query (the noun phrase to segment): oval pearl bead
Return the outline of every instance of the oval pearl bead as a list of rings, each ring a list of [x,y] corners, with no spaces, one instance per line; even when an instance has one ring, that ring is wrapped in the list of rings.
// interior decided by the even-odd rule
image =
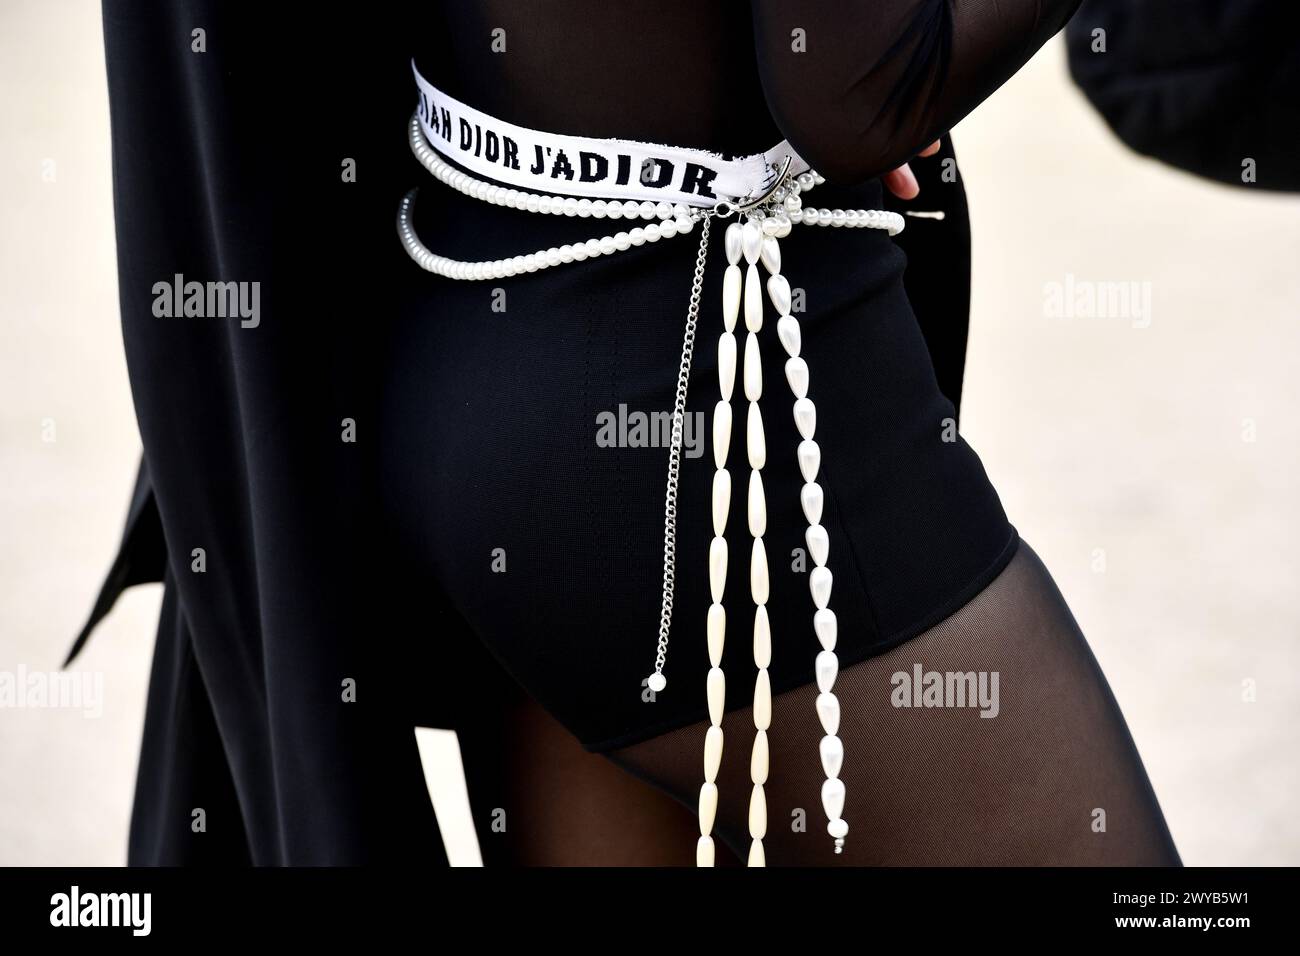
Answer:
[[[815,665],[816,682],[821,693],[830,693],[838,673],[839,662],[837,657],[833,652],[824,650],[816,656]]]
[[[819,524],[813,524],[807,528],[805,538],[810,554],[813,558],[815,565],[822,568],[827,563],[829,544],[829,536],[825,528]]]
[[[845,786],[843,782],[835,777],[822,782],[822,800],[824,809],[828,818],[833,820],[841,818],[844,806],[845,796]]]
[[[779,274],[781,267],[781,254],[777,239],[773,237],[765,237],[760,250],[760,257],[764,266],[770,274]]]
[[[794,404],[794,418],[797,429],[805,440],[811,440],[815,432],[816,424],[816,409],[812,400],[805,397],[797,400]]]
[[[720,536],[724,534],[728,515],[732,489],[731,477],[726,468],[715,470],[712,491],[712,516],[715,535]]]
[[[832,589],[833,577],[829,569],[825,567],[816,567],[811,572],[809,576],[810,589],[815,606],[820,610],[827,607]]]
[[[759,729],[756,733],[751,754],[751,781],[755,784],[765,784],[768,778],[770,761],[769,746],[767,732]]]
[[[800,443],[797,453],[800,469],[805,481],[809,483],[815,482],[820,466],[821,457],[819,445],[814,440],[805,440]],[[716,427],[715,429],[715,448],[716,446]]]
[[[723,332],[719,339],[718,348],[718,368],[720,391],[721,396],[724,401],[730,401],[733,393],[737,363],[737,343],[735,335],[730,332]]]
[[[761,414],[757,402],[751,402],[749,406],[746,435],[747,439],[747,448],[750,466],[755,470],[761,470],[766,464],[766,454],[765,433]]]
[[[767,827],[767,807],[764,790],[762,784],[754,784],[749,807],[749,834],[755,840],[760,840],[766,835]]]
[[[719,603],[712,603],[708,611],[706,629],[708,651],[711,667],[720,667],[725,640],[726,624],[726,618],[725,607]]]
[[[788,314],[783,316],[778,320],[777,327],[778,337],[787,354],[793,358],[799,356],[801,349],[801,330],[799,321]]]
[[[766,668],[770,666],[771,658],[771,637],[769,616],[765,606],[760,604],[755,609],[753,636],[753,657],[755,665],[759,668]]]
[[[800,494],[801,503],[805,517],[809,524],[819,524],[822,519],[824,499],[823,491],[820,485],[814,481],[810,481],[802,487]]]
[[[786,316],[790,314],[791,302],[791,290],[787,279],[782,275],[778,273],[770,276],[767,281],[767,288],[769,297],[779,316]]]
[[[769,598],[770,583],[768,565],[765,547],[762,538],[754,538],[751,556],[750,581],[752,598],[755,604],[765,605]]]
[[[740,223],[731,223],[725,231],[724,243],[727,261],[731,265],[738,265],[742,255],[742,228]]]
[[[763,843],[759,840],[752,840],[747,862],[747,867],[760,868],[765,868],[766,864]]]
[[[744,295],[744,311],[746,328],[751,332],[758,332],[762,326],[762,294],[758,270],[756,266],[750,265],[747,270],[745,278]]]
[[[760,472],[755,470],[751,472],[748,490],[748,524],[751,535],[755,538],[762,538],[766,531],[767,517],[764,488]]]
[[[742,273],[738,265],[732,264],[725,270],[723,284],[723,318],[726,331],[731,332],[735,330],[740,307],[742,295]]]
[[[746,262],[752,265],[757,262],[760,256],[763,236],[760,227],[751,220],[745,222],[742,226],[741,238],[742,252]]]
[[[650,675],[647,679],[647,685],[650,690],[655,693],[663,691],[666,687],[666,679],[662,673],[657,672]]]
[[[840,718],[840,705],[837,697],[832,693],[821,693],[816,700],[815,708],[824,731],[828,735],[834,736],[838,733]]]
[[[839,736],[827,735],[820,740],[819,751],[825,775],[829,778],[838,778],[842,767],[843,759],[843,745]],[[708,743],[708,739],[706,734],[706,750]],[[711,731],[717,728],[710,728]]]
[[[747,399],[752,402],[758,401],[762,394],[762,372],[761,355],[757,337],[752,331],[747,334],[745,346],[744,361],[744,390]]]
[[[787,359],[785,366],[785,374],[792,393],[798,398],[803,398],[807,396],[809,384],[809,371],[805,359],[798,357]]]
[[[732,412],[730,404],[726,401],[719,401],[715,406],[713,420],[713,443],[716,468],[722,468],[726,465],[732,429]]]
[[[718,667],[712,667],[708,673],[706,680],[706,697],[711,723],[720,726],[725,708],[725,679],[723,671]]]
[[[848,824],[840,817],[829,822],[827,826],[827,831],[830,836],[838,840],[844,838],[849,831]]]
[[[715,820],[718,801],[718,789],[715,783],[705,782],[701,787],[698,806],[698,812],[701,834],[707,836],[712,831]]]
[[[759,669],[756,679],[752,710],[754,725],[756,729],[765,731],[769,729],[772,715],[772,705],[770,681],[767,668]]]
[[[720,766],[723,750],[723,730],[718,726],[714,725],[707,728],[704,747],[704,773],[706,782],[715,783]],[[839,739],[837,738],[823,738],[823,745],[826,739]],[[823,763],[825,763],[825,758],[823,754]]]
[[[696,867],[715,867],[715,845],[711,836],[701,836],[697,842]]]
[[[830,608],[817,610],[814,615],[814,628],[816,636],[824,649],[830,651],[835,650],[837,639],[837,619],[835,613]]]
[[[727,540],[720,536],[715,536],[711,541],[709,556],[709,570],[711,595],[714,603],[721,603],[724,591],[728,560]]]

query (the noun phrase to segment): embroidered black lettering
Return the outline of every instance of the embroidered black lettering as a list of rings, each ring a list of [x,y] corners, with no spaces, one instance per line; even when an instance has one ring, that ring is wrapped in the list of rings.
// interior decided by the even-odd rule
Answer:
[[[485,136],[485,145],[484,154],[486,159],[490,162],[497,162],[500,157],[500,139],[494,131],[488,130]]]
[[[450,144],[451,139],[451,120],[448,108],[443,107],[438,110],[441,116],[440,130],[444,140]]]
[[[626,185],[630,180],[630,173],[631,157],[626,154],[619,154],[617,161],[616,185]]]
[[[563,178],[567,180],[574,180],[574,171],[563,150],[557,151],[551,174],[551,178]]]
[[[504,152],[503,161],[503,165],[516,170],[520,169],[517,155],[518,147],[514,140],[507,136],[503,136]]]
[[[651,188],[662,188],[666,186],[672,181],[674,172],[674,165],[666,160],[651,158],[647,158],[642,165],[640,175],[641,185]]]
[[[544,158],[542,146],[538,143],[535,147],[535,161],[528,171],[534,175],[540,175],[544,173]]]
[[[471,126],[465,119],[461,118],[459,122],[460,126],[460,149],[465,152],[471,148],[473,141],[473,132]]]
[[[605,179],[608,173],[608,160],[599,154],[580,151],[580,170],[579,179],[584,182],[595,182]]]
[[[682,186],[682,192],[695,194],[708,198],[717,198],[710,186],[717,175],[716,171],[694,163],[686,163]]]

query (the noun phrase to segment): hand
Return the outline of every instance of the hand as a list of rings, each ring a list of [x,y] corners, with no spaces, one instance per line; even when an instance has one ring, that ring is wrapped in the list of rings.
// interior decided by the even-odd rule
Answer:
[[[885,174],[883,181],[887,189],[902,200],[913,200],[919,193],[919,185],[908,164],[903,165]],[[940,141],[936,141],[919,153],[919,157],[928,157],[935,154],[940,149]]]

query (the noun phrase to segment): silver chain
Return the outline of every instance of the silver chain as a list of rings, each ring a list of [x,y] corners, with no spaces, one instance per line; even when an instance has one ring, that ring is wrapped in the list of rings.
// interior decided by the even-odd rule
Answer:
[[[681,452],[683,441],[685,407],[697,327],[712,215],[703,215],[701,222],[701,234],[688,309],[675,397],[665,499],[663,587],[658,642],[654,673],[661,674],[665,664],[674,601],[677,502]]]

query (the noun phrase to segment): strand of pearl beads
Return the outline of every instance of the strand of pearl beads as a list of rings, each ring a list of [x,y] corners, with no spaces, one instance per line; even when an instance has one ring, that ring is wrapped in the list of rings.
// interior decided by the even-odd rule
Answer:
[[[840,705],[833,689],[839,667],[836,651],[837,619],[829,606],[833,577],[828,567],[829,535],[821,521],[825,494],[817,481],[821,460],[820,448],[815,440],[816,406],[808,396],[810,377],[806,360],[801,357],[802,339],[800,323],[791,313],[791,291],[788,281],[781,273],[781,257],[777,239],[781,234],[780,219],[763,218],[761,259],[768,272],[767,289],[771,301],[778,314],[777,335],[788,356],[785,366],[786,379],[794,397],[793,416],[801,440],[796,454],[805,483],[799,498],[808,526],[804,537],[815,566],[808,579],[815,609],[813,629],[822,647],[814,663],[819,694],[815,707],[824,732],[818,748],[826,779],[822,787],[822,804],[828,820],[827,829],[838,855],[843,852],[849,827],[843,817],[846,789],[840,777],[843,761],[843,743],[839,737]],[[797,191],[781,200],[786,212],[795,218],[800,212]],[[770,658],[770,628],[764,627],[765,653]],[[759,632],[756,625],[755,640],[756,664],[759,658]],[[767,772],[765,738],[763,742],[763,775]],[[763,718],[770,722],[770,691],[767,687],[769,712]],[[756,739],[754,760],[757,765],[759,743]],[[758,724],[758,696],[756,692],[755,717]],[[757,766],[751,767],[757,785]]]
[[[708,563],[711,604],[707,612],[706,637],[710,668],[706,678],[706,696],[710,725],[706,732],[704,748],[704,780],[699,797],[698,810],[701,835],[697,843],[696,866],[711,867],[715,861],[715,846],[712,834],[718,801],[717,777],[723,752],[724,736],[721,724],[725,707],[725,676],[721,667],[726,628],[726,613],[723,601],[728,560],[728,551],[725,532],[730,507],[732,484],[727,465],[733,421],[731,404],[737,365],[737,344],[735,333],[741,298],[741,274],[738,266],[739,252],[738,238],[732,225],[726,232],[725,243],[729,265],[723,280],[723,329],[718,344],[718,367],[720,399],[715,406],[712,424],[715,471],[712,484],[712,516],[714,536],[710,544]]]
[[[744,358],[744,387],[748,405],[746,434],[750,473],[747,501],[748,524],[752,539],[750,587],[755,610],[753,629],[753,659],[757,670],[752,709],[755,737],[751,753],[751,792],[748,821],[751,844],[747,864],[752,867],[766,866],[763,838],[767,827],[767,810],[764,786],[769,773],[769,750],[767,736],[772,711],[771,688],[768,670],[771,659],[770,623],[766,606],[770,593],[770,576],[764,541],[767,519],[765,494],[761,473],[766,463],[765,431],[758,401],[762,394],[762,368],[758,334],[763,324],[763,292],[758,266],[760,256],[766,260],[778,248],[775,236],[764,237],[758,224],[752,220],[728,226],[727,241],[729,268],[739,266],[732,258],[737,245],[746,262],[743,296],[745,321],[747,330]]]
[[[805,482],[800,494],[801,506],[808,524],[804,538],[815,566],[809,576],[810,591],[815,608],[813,627],[822,648],[815,659],[815,674],[819,692],[815,707],[825,734],[818,745],[825,778],[822,788],[822,804],[828,820],[827,831],[834,841],[835,853],[842,853],[849,827],[842,817],[845,800],[845,787],[840,777],[843,760],[843,746],[838,734],[840,715],[839,701],[832,690],[840,668],[835,650],[837,635],[837,619],[829,607],[833,578],[827,564],[829,553],[829,534],[821,522],[825,494],[817,481],[821,460],[820,447],[814,439],[818,411],[808,395],[810,376],[806,360],[801,357],[802,337],[799,321],[791,314],[791,291],[787,280],[780,273],[780,256],[774,240],[764,240],[773,242],[771,261],[763,256],[770,273],[767,285],[771,300],[778,313],[777,335],[788,356],[785,366],[786,379],[794,397],[793,418],[801,439],[797,451],[798,463]]]

